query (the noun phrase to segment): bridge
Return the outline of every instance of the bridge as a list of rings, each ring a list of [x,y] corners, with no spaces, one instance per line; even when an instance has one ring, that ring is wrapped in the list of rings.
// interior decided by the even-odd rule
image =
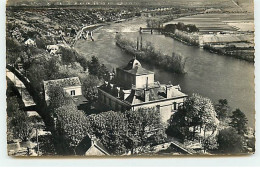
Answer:
[[[86,41],[89,37],[93,42],[94,40],[93,33],[97,31],[105,25],[99,24],[96,25],[91,25],[85,26],[79,31],[77,33],[76,38],[75,36],[74,40],[71,45],[73,47],[76,43],[77,40],[82,39],[86,39]]]
[[[150,32],[152,35],[154,31],[161,32],[162,28],[156,28],[148,27],[146,28],[140,27],[139,31],[140,33],[149,32]]]

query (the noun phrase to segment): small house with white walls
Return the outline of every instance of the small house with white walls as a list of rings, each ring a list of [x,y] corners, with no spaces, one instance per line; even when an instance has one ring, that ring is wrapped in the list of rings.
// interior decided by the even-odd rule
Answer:
[[[49,100],[50,100],[49,96],[49,92],[52,86],[53,87],[61,87],[64,91],[66,93],[71,96],[76,105],[80,108],[85,107],[83,106],[87,104],[87,99],[83,96],[82,91],[82,85],[78,77],[70,77],[72,78],[67,78],[52,80],[44,81],[44,88],[45,100],[49,105]]]
[[[59,46],[57,45],[47,45],[47,47],[46,47],[48,52],[52,55],[55,55],[59,49]]]
[[[29,38],[30,39],[28,39],[24,42],[26,46],[36,46],[36,42],[33,40]]]

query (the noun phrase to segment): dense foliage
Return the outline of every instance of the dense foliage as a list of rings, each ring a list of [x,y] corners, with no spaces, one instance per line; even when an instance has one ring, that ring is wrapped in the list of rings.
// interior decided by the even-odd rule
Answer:
[[[130,151],[133,153],[142,152],[142,147],[145,147],[147,145],[155,145],[164,141],[165,137],[164,128],[161,122],[159,113],[153,109],[139,109],[136,111],[128,111],[124,113],[111,111],[102,113],[95,115],[94,114],[87,117],[89,119],[90,125],[89,132],[97,137],[112,154],[121,154]]]
[[[171,136],[177,137],[183,140],[192,140],[192,141],[196,140],[200,141],[204,149],[204,153],[208,149],[213,149],[217,147],[216,141],[215,137],[217,128],[219,123],[214,107],[210,99],[201,96],[197,94],[193,94],[183,103],[183,107],[180,107],[176,114],[172,115],[169,121],[169,126],[167,130],[167,134]]]
[[[206,132],[208,136],[214,133],[218,125],[218,121],[216,117],[217,116],[212,103],[211,102],[208,98],[205,98],[197,94],[194,94],[188,98],[184,103],[182,108],[179,108],[178,112],[174,115],[171,118],[169,124],[169,129],[173,129],[173,131],[170,130],[169,133],[176,132],[181,134],[178,134],[188,139],[194,140],[196,136],[195,136],[197,131],[199,133],[203,132],[204,133],[199,135],[203,139],[207,138],[206,137]]]
[[[12,84],[10,80],[7,80],[7,101],[7,111],[7,140],[10,141],[14,139],[19,139],[23,141],[25,141],[29,140],[29,138],[32,132],[33,128],[33,118],[28,116],[23,110],[24,105],[21,99],[15,90],[15,88],[13,84]]]
[[[199,32],[199,29],[195,26],[197,25],[191,24],[189,24],[185,25],[184,23],[180,22],[176,23],[178,24],[169,24],[164,27],[164,32],[176,33],[175,32],[176,29],[182,31],[188,32],[191,33],[195,32]]]
[[[232,127],[239,133],[237,134],[244,135],[247,133],[247,123],[248,121],[245,115],[240,109],[236,109],[236,110],[232,112],[230,125]]]
[[[60,138],[63,138],[65,143],[70,147],[64,152],[69,153],[70,150],[74,152],[74,154],[76,154],[75,149],[78,145],[88,134],[88,130],[89,124],[83,111],[78,110],[76,106],[77,105],[69,104],[68,105],[64,105],[60,107],[55,109],[53,113],[55,118],[57,118],[56,122],[57,136],[58,134]]]
[[[219,146],[218,147],[218,151],[219,153],[223,153],[238,154],[243,152],[245,150],[243,149],[244,143],[244,139],[241,135],[237,134],[236,130],[233,128],[226,128],[222,130],[221,129],[217,137],[217,141]]]

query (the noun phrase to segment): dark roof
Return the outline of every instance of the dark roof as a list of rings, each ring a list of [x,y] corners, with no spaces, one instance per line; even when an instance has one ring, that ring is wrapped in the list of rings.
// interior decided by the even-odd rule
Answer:
[[[88,101],[84,96],[80,95],[76,96],[73,96],[73,99],[76,105],[79,106],[83,104],[86,104]]]
[[[52,85],[58,86],[63,88],[65,87],[72,86],[76,86],[81,85],[81,83],[78,77],[70,77],[72,78],[67,78],[52,80],[44,81],[44,86],[48,87]]]
[[[135,58],[131,60],[130,60],[128,64],[127,65],[127,66],[120,67],[118,68],[129,73],[136,75],[152,74],[153,74],[153,72],[146,69],[142,67],[140,62]]]
[[[110,155],[109,151],[105,148],[101,142],[97,140],[97,141],[94,142],[94,145],[103,152],[105,153],[103,154]]]
[[[167,98],[166,94],[166,90],[165,90],[166,85],[161,85],[157,83],[154,83],[156,84],[150,86],[146,92],[149,92],[149,101],[153,101],[158,100],[165,99]],[[144,89],[132,89],[130,95],[124,100],[130,103],[132,105],[137,104],[144,103]],[[170,98],[183,97],[187,96],[187,95],[183,93],[179,90],[179,86],[178,85],[176,86],[171,86],[174,88],[171,90],[171,94]]]
[[[137,58],[132,58],[134,59],[130,60],[128,64],[126,64],[128,65],[123,68],[125,70],[129,70],[133,69],[133,68],[138,66],[141,67],[141,63],[137,60],[135,59]]]
[[[110,153],[108,151],[99,140],[95,139],[91,139],[88,134],[78,145],[76,148],[76,153],[79,155],[85,155],[85,154],[91,147],[92,146],[94,145],[95,147],[96,148],[106,155],[110,155]]]
[[[139,66],[132,68],[134,69],[128,70],[123,70],[126,71],[129,73],[136,75],[142,75],[149,74],[153,74],[154,72],[148,70],[142,67],[137,67]]]
[[[180,97],[185,97],[187,96],[185,93],[181,92],[181,89],[179,85],[173,86],[174,85],[169,85],[161,84],[158,82],[154,82],[153,84],[149,84],[147,88],[147,92],[149,92],[149,101],[161,100],[162,99],[167,99],[166,91],[166,87],[172,87],[170,95],[169,99]],[[144,103],[144,91],[146,88],[136,88],[132,87],[129,91],[130,92],[129,96],[125,99],[122,99],[124,98],[120,96],[119,98],[120,100],[124,100],[131,104],[132,105]],[[115,84],[113,84],[113,88],[110,87],[110,84],[104,84],[99,87],[102,91],[104,91],[117,98],[117,89],[114,88],[119,87]],[[125,91],[128,89],[121,87],[119,92]]]
[[[131,94],[126,98],[126,102],[127,101],[132,104],[136,104],[144,102],[144,91],[143,89],[141,90],[131,90]],[[149,92],[149,101],[153,101],[162,99],[166,99],[165,98],[164,94],[165,95],[164,91],[161,90],[163,89],[156,87],[158,88],[151,88],[146,91],[147,92]]]

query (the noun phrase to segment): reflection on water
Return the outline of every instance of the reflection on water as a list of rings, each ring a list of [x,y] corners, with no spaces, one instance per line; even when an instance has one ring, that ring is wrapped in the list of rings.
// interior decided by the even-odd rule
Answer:
[[[240,108],[248,117],[250,126],[254,127],[254,65],[245,61],[240,60],[225,56],[210,53],[200,48],[186,45],[163,35],[155,34],[152,35],[147,33],[142,35],[144,42],[152,42],[156,48],[165,54],[171,55],[173,51],[179,53],[187,58],[186,67],[187,74],[175,74],[156,68],[144,63],[141,64],[146,68],[155,72],[155,79],[160,81],[162,83],[167,83],[170,81],[174,84],[179,84],[184,92],[188,94],[194,93],[198,93],[213,100],[213,102],[217,102],[218,99],[226,98],[233,109]],[[100,61],[106,65],[110,69],[125,65],[132,57],[128,55],[115,45],[115,39],[116,32],[123,32],[124,35],[130,39],[135,40],[137,36],[139,36],[138,30],[140,26],[145,26],[145,19],[135,19],[127,22],[114,24],[104,27],[96,33],[94,33],[95,42],[79,40],[74,48],[81,54],[90,59],[92,55],[99,57]]]

